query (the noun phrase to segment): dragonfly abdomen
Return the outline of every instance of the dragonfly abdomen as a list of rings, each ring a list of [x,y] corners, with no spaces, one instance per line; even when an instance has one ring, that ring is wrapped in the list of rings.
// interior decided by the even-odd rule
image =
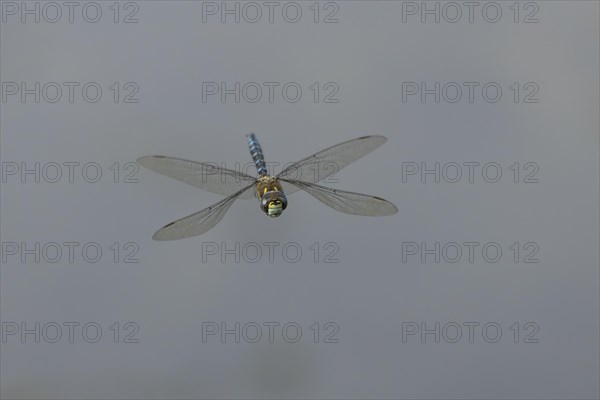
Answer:
[[[259,175],[262,176],[267,174],[267,170],[262,149],[257,139],[253,133],[247,135],[250,152],[256,167]]]

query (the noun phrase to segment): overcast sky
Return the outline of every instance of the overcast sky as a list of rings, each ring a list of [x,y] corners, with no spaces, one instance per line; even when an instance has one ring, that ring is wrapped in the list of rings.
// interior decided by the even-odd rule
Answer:
[[[599,398],[599,382],[599,4],[591,1],[477,2],[473,5],[386,1],[233,3],[178,1],[141,1],[62,4],[3,2],[0,45],[2,93],[0,126],[2,167],[1,392],[3,398],[203,398],[211,397],[431,398]],[[278,220],[265,217],[255,200],[238,200],[219,224],[203,236],[171,242],[154,242],[151,235],[163,225],[211,205],[223,198],[131,164],[141,155],[158,154],[241,167],[251,162],[244,134],[256,132],[267,160],[284,165],[342,141],[370,134],[386,135],[388,143],[323,183],[336,188],[382,196],[400,208],[398,214],[380,219],[339,214],[305,193],[290,194],[288,208]]]

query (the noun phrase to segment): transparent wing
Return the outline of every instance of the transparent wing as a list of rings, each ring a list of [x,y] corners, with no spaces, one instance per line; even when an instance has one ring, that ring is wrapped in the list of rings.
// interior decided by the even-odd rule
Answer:
[[[328,148],[303,159],[291,165],[283,170],[277,177],[306,182],[311,183],[317,183],[326,178],[340,171],[341,169],[372,151],[387,141],[387,138],[383,136],[365,136],[359,138],[347,141]],[[296,192],[298,189],[285,184],[284,190],[287,193]]]
[[[209,163],[204,163],[171,157],[157,155],[140,157],[135,161],[142,166],[159,173],[213,193],[228,196],[238,191],[244,187],[256,181],[255,177],[236,171],[228,170]],[[252,198],[254,195],[252,191],[244,193],[240,198]]]
[[[251,188],[254,185],[252,184],[213,205],[198,212],[168,224],[157,231],[153,236],[154,240],[162,241],[186,238],[199,235],[205,233],[217,224],[223,217],[234,201]]]
[[[306,182],[285,179],[285,181],[307,192],[320,201],[332,208],[341,212],[348,214],[368,216],[384,216],[396,214],[398,210],[396,206],[384,199],[374,196],[345,191],[330,188]]]

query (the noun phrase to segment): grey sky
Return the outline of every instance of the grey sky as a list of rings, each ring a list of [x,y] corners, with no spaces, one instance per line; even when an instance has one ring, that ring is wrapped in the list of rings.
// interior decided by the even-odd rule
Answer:
[[[320,3],[316,17],[314,2],[297,2],[301,20],[291,24],[297,6],[278,2],[270,24],[266,5],[258,22],[250,23],[255,10],[239,2],[241,23],[219,21],[221,2],[121,2],[117,16],[112,2],[99,2],[101,20],[92,24],[95,8],[79,2],[69,23],[67,7],[61,6],[62,17],[53,24],[54,10],[40,5],[40,23],[31,14],[21,23],[21,3],[2,2],[1,47],[1,155],[3,163],[1,305],[3,327],[1,393],[6,398],[154,398],[274,397],[367,398],[599,398],[599,209],[599,4],[591,1],[518,2],[496,2],[502,16],[493,24],[495,6],[478,3],[470,23],[467,6],[454,24],[455,10],[439,3],[440,23],[429,13],[421,23],[421,2],[361,1]],[[382,196],[401,210],[390,218],[355,217],[333,211],[305,193],[290,194],[288,208],[278,220],[265,217],[255,200],[236,201],[220,224],[203,236],[172,242],[153,242],[151,236],[160,226],[210,205],[222,198],[129,164],[141,155],[158,154],[231,165],[251,163],[244,134],[256,132],[267,160],[286,164],[342,141],[369,134],[387,135],[387,144],[340,172],[333,187]],[[205,93],[211,81],[230,89],[240,81],[240,102]],[[80,330],[88,322],[98,323],[103,333],[96,344],[85,341]],[[64,252],[58,262],[47,262],[41,248],[57,242]],[[288,343],[280,330],[289,322],[303,330],[297,343]],[[80,250],[87,242],[103,251],[98,263],[87,262]],[[209,327],[233,329],[240,322],[240,343],[231,335],[203,335]],[[33,90],[40,81],[39,104],[31,93],[21,102],[21,83]],[[21,340],[21,323],[31,330],[40,322],[40,344],[31,333]],[[421,100],[421,88],[432,89],[440,81],[439,104],[431,93]],[[32,168],[40,162],[40,183],[32,173],[22,178],[21,167]],[[40,242],[40,263],[23,250]],[[79,242],[70,264],[63,242]],[[421,174],[422,167],[433,169],[438,162],[440,178]],[[66,322],[76,322],[74,343],[69,343]],[[421,337],[422,326],[433,331],[439,321],[439,344],[432,333]],[[61,165],[62,177],[52,184],[54,163]],[[54,330],[52,321],[62,327],[62,337],[53,344]],[[262,327],[262,338],[251,344],[255,325]],[[67,162],[79,162],[69,183]],[[471,263],[466,242],[478,242]],[[268,256],[269,242],[277,242],[272,263]],[[99,165],[102,175],[96,183],[88,183]],[[96,86],[103,90],[98,102],[91,102]],[[265,82],[275,82],[272,103]],[[456,242],[463,253],[456,263],[447,261],[456,256]],[[274,344],[268,341],[270,321],[274,323]],[[297,102],[291,102],[296,86],[303,91]],[[497,262],[490,261],[498,246],[503,253]],[[133,331],[138,343],[122,343]],[[253,103],[256,86],[261,87],[262,97]],[[72,104],[66,82],[74,82]],[[463,175],[453,184],[457,164]],[[457,324],[463,335],[453,344]],[[263,251],[254,263],[255,244]],[[63,96],[54,104],[56,85]],[[129,253],[138,263],[122,262]],[[469,164],[474,168],[473,182],[469,182]],[[494,344],[496,325],[503,330]],[[503,96],[493,103],[498,86]],[[498,166],[503,175],[493,182]],[[127,16],[138,23],[122,23]]]

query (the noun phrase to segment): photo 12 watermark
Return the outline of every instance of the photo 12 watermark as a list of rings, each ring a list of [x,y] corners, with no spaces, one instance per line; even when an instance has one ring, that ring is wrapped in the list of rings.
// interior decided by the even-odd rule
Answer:
[[[243,263],[295,264],[302,261],[318,264],[328,264],[332,263],[336,264],[340,262],[339,254],[340,248],[338,243],[331,241],[323,243],[315,242],[302,243],[293,241],[289,242],[268,241],[266,242],[202,242],[201,247],[201,257],[202,263],[219,263],[236,264]]]
[[[527,1],[431,1],[401,1],[401,17],[402,23],[438,24],[443,23],[456,24],[463,23],[467,25],[477,23],[494,24],[506,21],[515,24],[536,24],[540,22],[540,7],[539,2]]]
[[[53,344],[58,343],[83,343],[93,344],[101,342],[124,343],[139,343],[139,325],[135,322],[130,321],[124,322],[101,323],[93,321],[82,322],[78,321],[64,321],[60,322],[52,321],[1,321],[1,340],[2,344],[13,343],[30,344],[49,343]]]
[[[34,161],[6,161],[0,162],[0,177],[2,183],[36,184],[43,183],[55,184],[94,183],[104,182],[109,183],[139,183],[138,173],[139,165],[135,162],[121,162],[117,161],[111,162],[79,161],[67,161],[61,160],[44,162]]]
[[[489,104],[506,103],[535,104],[540,102],[540,87],[538,83],[532,81],[522,82],[508,82],[502,83],[491,81],[484,82],[478,81],[447,82],[433,81],[403,81],[401,88],[402,103],[452,103],[471,104],[478,103]]]
[[[220,321],[209,321],[207,322],[202,322],[202,343],[271,343],[288,343],[292,344],[302,342],[331,344],[340,342],[339,336],[340,328],[336,322],[313,322],[309,324],[304,324],[292,321],[282,322],[275,321],[255,322],[250,322],[232,321],[228,322]]]
[[[95,264],[101,261],[111,262],[115,264],[136,264],[140,262],[139,257],[140,246],[134,241],[121,243],[117,242],[110,242],[102,243],[94,241],[83,242],[77,241],[51,241],[45,242],[4,241],[0,242],[1,259],[3,264],[66,264]]]
[[[417,321],[408,321],[402,322],[401,335],[401,339],[402,343],[469,343],[497,343],[501,342],[518,343],[539,343],[540,340],[538,336],[540,330],[539,325],[535,322],[524,322],[526,323],[515,322],[504,324],[492,321],[481,322],[477,321],[453,322],[442,323],[438,321],[419,322]]]
[[[114,103],[135,104],[140,102],[139,95],[140,87],[138,83],[132,81],[120,82],[116,81],[104,83],[92,81],[83,82],[79,81],[46,82],[34,81],[1,81],[1,103],[13,104],[17,103],[30,104],[34,103],[65,104],[82,103],[86,104],[105,103]]]
[[[3,24],[12,23],[26,24],[39,23],[53,24],[62,23],[70,24],[79,23],[94,24],[107,21],[113,23],[135,24],[139,22],[140,8],[140,3],[131,1],[88,1],[84,2],[76,1],[0,1],[1,20]]]
[[[278,103],[293,104],[301,102],[308,102],[328,104],[335,104],[340,102],[339,95],[340,85],[334,81],[320,82],[300,83],[292,81],[283,82],[279,81],[256,81],[246,82],[232,81],[226,82],[204,81],[201,87],[202,103],[259,103],[263,104],[272,103]]]
[[[209,23],[214,22],[223,24],[232,23],[244,23],[248,24],[267,23],[271,24],[280,22],[292,24],[307,21],[316,24],[335,24],[340,22],[339,18],[340,2],[322,1],[301,2],[287,1],[283,2],[277,1],[202,1],[202,23]]]
[[[511,262],[515,264],[536,264],[540,262],[539,256],[540,246],[535,241],[517,242],[517,241],[505,244],[492,241],[485,242],[475,241],[422,242],[412,241],[402,241],[401,246],[401,255],[402,263],[448,263],[452,264],[461,263],[467,263],[471,264],[478,263],[494,264],[502,261]]]
[[[298,162],[265,161],[264,166],[269,176],[277,176],[285,171],[285,177],[288,179],[301,180],[308,180],[312,182],[319,182],[323,184],[334,184],[339,183],[339,179],[334,176],[345,166],[331,160],[327,161],[303,161],[300,165],[292,166]],[[237,162],[232,163],[207,161],[209,162],[199,162],[195,167],[198,174],[198,179],[203,183],[220,181],[221,183],[245,181],[245,176],[255,176],[257,173],[256,164],[252,162],[241,163]]]
[[[535,184],[540,182],[539,173],[541,168],[535,161],[515,161],[510,163],[491,161],[403,161],[401,165],[401,183],[420,183],[424,184],[439,183],[467,183],[471,184],[478,183],[492,184],[496,183]]]

